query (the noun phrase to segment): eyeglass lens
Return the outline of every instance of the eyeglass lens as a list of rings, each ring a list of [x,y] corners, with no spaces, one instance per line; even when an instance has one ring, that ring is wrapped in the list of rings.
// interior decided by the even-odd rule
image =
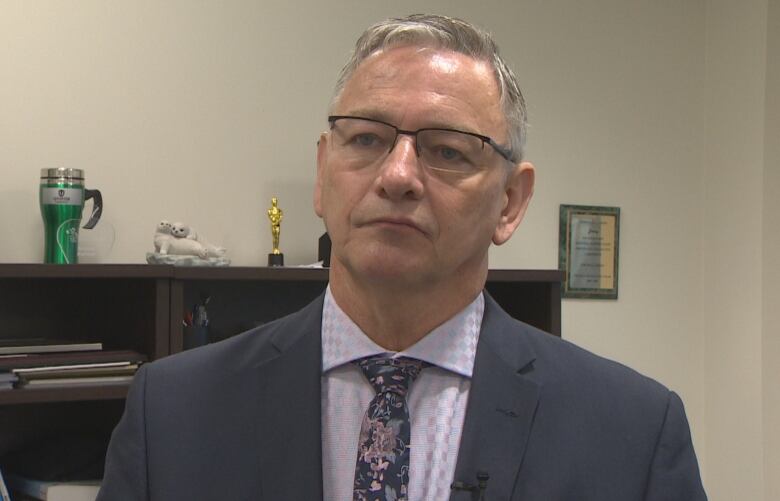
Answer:
[[[416,151],[423,164],[432,169],[449,172],[471,173],[484,168],[488,160],[483,141],[475,136],[455,131],[435,129],[421,129],[416,134]],[[358,118],[339,118],[334,121],[333,128],[336,138],[334,145],[350,161],[358,164],[369,165],[382,159],[393,149],[397,140],[397,129],[387,124]]]

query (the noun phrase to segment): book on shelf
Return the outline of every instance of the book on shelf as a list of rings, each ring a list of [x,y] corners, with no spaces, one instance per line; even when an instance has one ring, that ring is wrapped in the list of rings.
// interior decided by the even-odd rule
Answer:
[[[100,487],[100,481],[81,481],[67,482],[45,481],[28,478],[10,474],[6,475],[7,484],[11,491],[27,496],[33,499],[45,501],[95,501]]]
[[[0,391],[10,389],[12,389],[14,384],[18,379],[18,376],[14,373],[9,371],[0,371]]]
[[[79,377],[63,377],[36,379],[25,381],[20,380],[17,384],[16,388],[52,388],[68,386],[91,385],[104,385],[129,384],[133,379],[134,375],[126,375],[122,376],[101,376]]]
[[[129,350],[113,350],[111,351],[82,351],[59,353],[21,354],[6,356],[0,356],[0,371],[7,371],[22,368],[63,366],[72,365],[84,365],[117,362],[139,363],[148,360],[145,355]]]
[[[40,379],[73,378],[79,378],[103,376],[115,376],[134,375],[138,368],[138,364],[124,363],[120,363],[123,365],[97,366],[67,366],[67,368],[53,367],[47,367],[24,369],[15,369],[14,372],[18,377],[19,383]]]
[[[144,355],[128,350],[121,350],[113,352],[83,352],[40,354],[5,358],[0,359],[0,390],[15,388],[20,389],[28,387],[41,388],[56,388],[70,386],[129,384],[141,363],[147,359]],[[4,378],[9,382],[3,383]]]
[[[0,339],[0,355],[30,354],[41,353],[102,350],[102,343],[98,342],[90,342],[43,338],[20,338],[16,339]]]
[[[112,363],[87,364],[60,366],[49,366],[26,368],[14,369],[11,371],[21,379],[33,379],[63,377],[78,377],[108,375],[126,375],[135,373],[138,367],[138,363],[124,362],[110,362]]]
[[[4,480],[4,478],[1,470],[0,472],[0,499],[2,499],[2,501],[10,501],[10,495]]]

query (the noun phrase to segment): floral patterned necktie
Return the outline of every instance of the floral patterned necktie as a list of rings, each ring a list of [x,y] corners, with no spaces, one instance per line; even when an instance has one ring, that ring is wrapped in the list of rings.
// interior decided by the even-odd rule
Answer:
[[[418,375],[423,367],[429,365],[421,361],[407,358],[370,357],[356,361],[377,393],[369,405],[362,423],[358,447],[353,494],[353,501],[406,501],[408,497],[410,446],[410,423],[406,395],[411,384]]]

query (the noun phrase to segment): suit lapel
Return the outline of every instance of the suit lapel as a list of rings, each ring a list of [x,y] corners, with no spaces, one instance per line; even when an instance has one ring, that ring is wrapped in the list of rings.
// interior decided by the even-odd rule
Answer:
[[[321,430],[321,326],[322,296],[298,313],[285,319],[276,326],[272,342],[279,352],[278,356],[262,362],[257,369],[258,385],[259,390],[254,398],[257,406],[260,466],[262,499],[322,499]]]
[[[476,485],[476,473],[483,470],[489,474],[487,494],[489,499],[509,499],[517,478],[533,423],[540,392],[538,384],[523,376],[522,370],[534,362],[535,354],[523,336],[517,334],[514,322],[485,292],[486,304],[476,357],[454,480]],[[452,500],[470,499],[467,495],[459,495],[453,491]]]

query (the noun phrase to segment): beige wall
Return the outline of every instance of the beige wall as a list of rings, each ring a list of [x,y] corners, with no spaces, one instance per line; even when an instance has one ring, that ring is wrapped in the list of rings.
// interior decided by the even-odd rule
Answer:
[[[103,190],[106,213],[94,233],[82,232],[83,246],[97,246],[115,230],[116,242],[97,259],[104,262],[142,262],[158,219],[186,220],[211,239],[227,246],[235,265],[261,265],[271,245],[265,211],[271,196],[278,196],[285,213],[281,244],[289,265],[315,261],[316,240],[323,228],[311,210],[315,143],[336,74],[361,28],[383,17],[427,10],[465,17],[491,29],[517,72],[530,106],[529,156],[538,166],[538,188],[529,215],[514,240],[490,254],[493,268],[557,268],[557,220],[559,203],[614,205],[622,209],[619,301],[564,301],[564,337],[635,368],[679,391],[685,401],[711,499],[762,499],[762,471],[777,471],[778,457],[762,440],[780,443],[765,422],[778,422],[778,399],[766,382],[777,381],[780,351],[769,327],[777,324],[777,293],[767,277],[777,277],[778,151],[767,138],[778,137],[778,23],[777,2],[772,0],[771,28],[766,30],[766,0],[737,3],[723,0],[672,2],[648,0],[482,1],[400,0],[391,4],[364,1],[306,2],[78,1],[74,2],[10,0],[0,6],[0,225],[2,262],[39,262],[42,252],[36,187],[40,167],[58,166],[86,168],[89,185]],[[764,91],[775,115],[763,115]],[[767,493],[778,489],[766,473]]]
[[[725,0],[708,1],[705,94],[706,125],[705,130],[703,229],[703,286],[706,369],[705,435],[708,485],[713,499],[776,499],[777,453],[772,446],[776,444],[777,391],[774,387],[779,369],[776,343],[771,334],[774,327],[777,294],[766,281],[772,273],[777,274],[777,204],[770,199],[777,196],[777,122],[771,118],[771,103],[777,100],[777,72],[776,26],[767,23],[768,2],[764,0],[736,3]]]
[[[763,326],[763,343],[762,356],[764,413],[764,460],[765,500],[780,500],[780,412],[780,326],[780,286],[780,200],[780,67],[777,63],[780,59],[780,0],[771,0],[769,4],[767,41],[766,116],[763,191]]]

